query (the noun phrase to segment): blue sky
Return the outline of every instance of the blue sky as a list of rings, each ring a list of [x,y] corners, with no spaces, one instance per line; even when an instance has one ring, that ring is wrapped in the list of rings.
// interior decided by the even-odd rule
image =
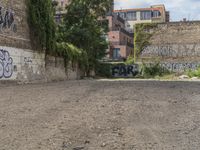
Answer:
[[[170,12],[171,21],[179,21],[183,19],[184,18],[186,18],[190,20],[200,20],[200,0],[115,0],[115,9],[119,9],[134,8],[139,8],[148,7],[151,5],[160,4],[164,4],[167,10],[171,11]]]

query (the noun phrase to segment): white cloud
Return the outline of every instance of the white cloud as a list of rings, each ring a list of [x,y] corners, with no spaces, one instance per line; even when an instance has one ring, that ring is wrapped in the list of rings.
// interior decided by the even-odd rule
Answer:
[[[192,20],[200,20],[200,0],[115,0],[115,9],[119,9],[134,8],[139,8],[148,7],[151,5],[159,4],[163,4],[167,7],[165,8],[170,11],[171,20],[174,21],[181,20],[184,18],[186,18]]]

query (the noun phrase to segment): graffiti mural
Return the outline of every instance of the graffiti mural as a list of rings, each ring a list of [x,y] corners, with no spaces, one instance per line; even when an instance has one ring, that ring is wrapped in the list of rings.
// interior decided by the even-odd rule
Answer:
[[[115,77],[133,77],[137,75],[139,71],[139,69],[138,65],[126,65],[128,66],[122,65],[117,65],[111,68],[112,76]]]
[[[5,50],[1,49],[0,50],[0,78],[10,78],[12,76],[13,72],[13,60],[10,56],[9,52]]]
[[[141,53],[141,57],[156,57],[170,58],[187,57],[191,57],[195,56],[196,57],[200,57],[200,45],[198,44],[170,44],[172,45],[168,44],[170,45],[160,45],[156,46],[154,45],[148,46],[143,49]]]
[[[17,26],[15,22],[15,12],[11,9],[7,9],[0,6],[0,32],[2,32],[7,29],[12,31],[13,32],[17,32]]]
[[[167,62],[159,64],[161,65],[161,67],[173,72],[183,72],[189,70],[195,70],[200,66],[200,62],[181,62],[183,63],[179,62],[173,62],[175,63],[171,62]]]

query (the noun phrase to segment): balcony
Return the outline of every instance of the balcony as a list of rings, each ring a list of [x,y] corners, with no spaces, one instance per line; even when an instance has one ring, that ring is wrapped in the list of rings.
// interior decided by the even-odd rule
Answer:
[[[110,30],[108,31],[118,31],[123,33],[129,36],[129,37],[133,37],[134,36],[133,33],[130,32],[120,27],[113,27],[108,29]]]
[[[134,48],[134,45],[132,43],[125,41],[114,42],[110,41],[111,45],[120,45],[127,46],[133,48]]]

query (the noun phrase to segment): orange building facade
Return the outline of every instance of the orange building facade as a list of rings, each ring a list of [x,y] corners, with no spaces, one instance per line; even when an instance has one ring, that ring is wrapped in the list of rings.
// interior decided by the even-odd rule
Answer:
[[[108,57],[113,60],[122,60],[126,59],[129,55],[133,54],[133,34],[125,30],[125,21],[119,16],[115,14],[111,13],[111,14],[107,16],[107,18],[109,26],[108,38],[109,44],[109,48]]]

